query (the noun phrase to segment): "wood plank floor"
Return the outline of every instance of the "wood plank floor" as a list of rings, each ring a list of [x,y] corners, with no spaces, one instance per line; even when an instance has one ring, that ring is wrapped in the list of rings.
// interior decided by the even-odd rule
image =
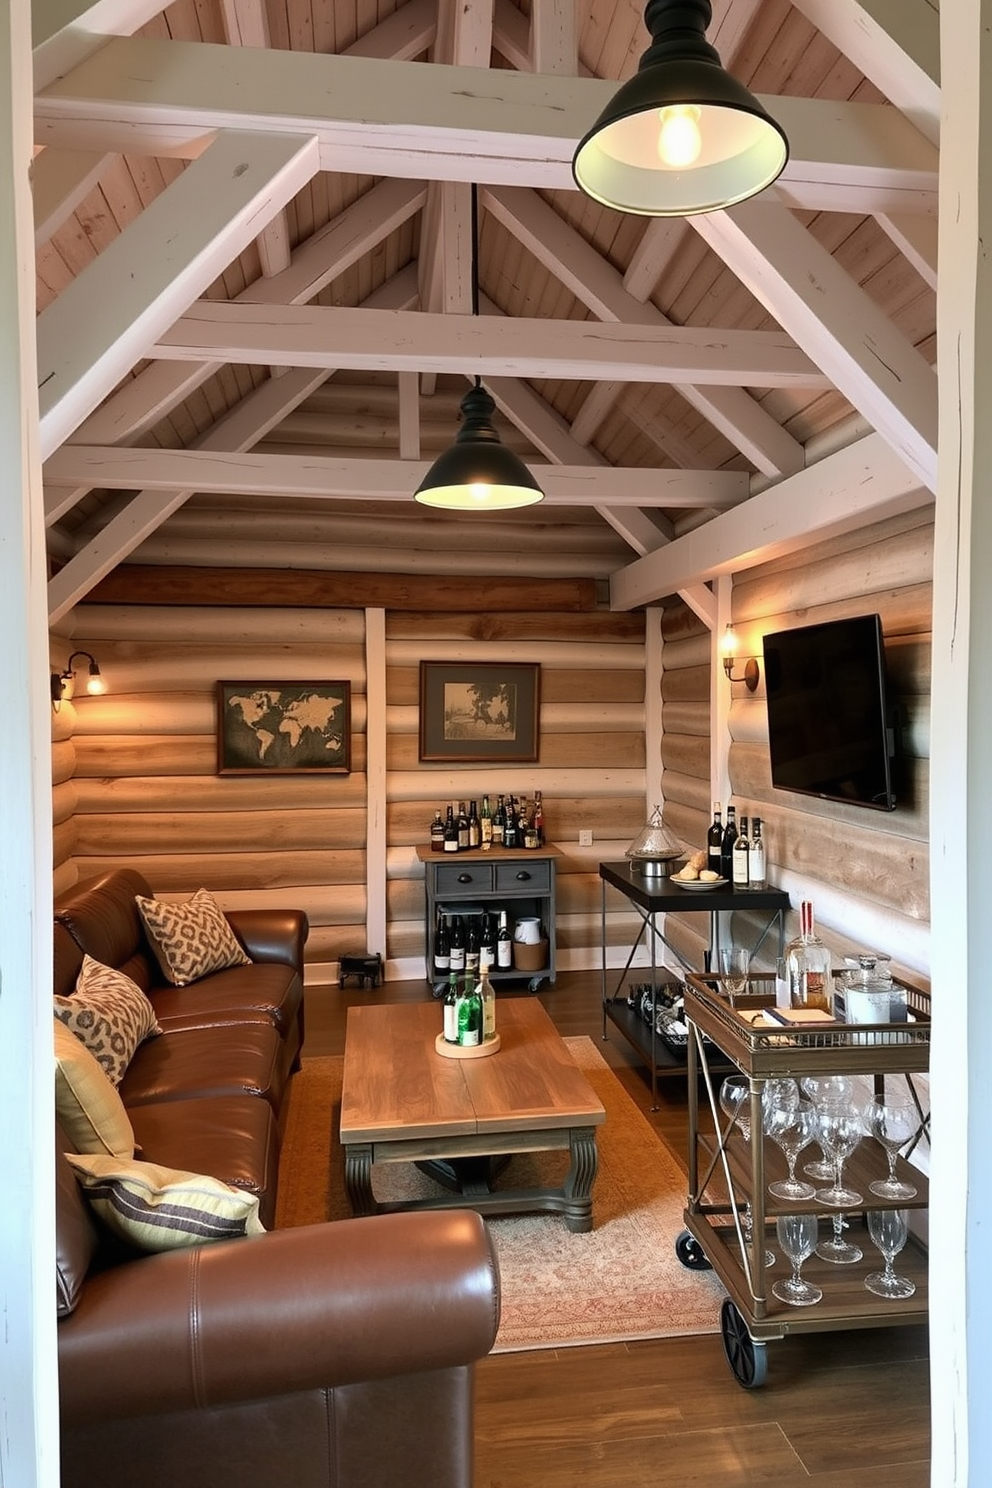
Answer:
[[[768,1382],[759,1390],[742,1390],[728,1367],[719,1335],[497,1355],[483,1361],[477,1371],[476,1488],[657,1488],[751,1488],[757,1484],[790,1488],[929,1488],[929,1371],[926,1327],[916,1325],[796,1336],[768,1344]],[[636,1056],[615,1031],[603,1042],[599,972],[560,974],[555,987],[537,993],[563,1035],[591,1036],[633,1099],[681,1159],[686,1148],[686,1102],[683,1080],[660,1080],[659,1109],[652,1113],[649,1081]],[[313,988],[307,994],[307,1052],[313,1055],[343,1052],[346,1007],[356,1002],[421,1000],[428,993],[424,981],[391,983],[374,990]]]

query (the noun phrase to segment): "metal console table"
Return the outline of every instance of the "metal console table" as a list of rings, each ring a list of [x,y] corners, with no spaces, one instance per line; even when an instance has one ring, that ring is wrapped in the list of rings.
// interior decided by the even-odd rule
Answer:
[[[687,973],[695,970],[658,927],[657,917],[667,912],[710,914],[709,954],[712,959],[720,947],[720,912],[757,910],[767,912],[767,920],[751,953],[757,951],[773,928],[777,928],[777,959],[781,959],[784,949],[785,915],[790,905],[788,894],[779,889],[747,890],[728,887],[709,890],[685,890],[665,878],[646,875],[626,861],[600,862],[603,1035],[606,1039],[609,1020],[647,1062],[651,1079],[652,1109],[657,1109],[657,1076],[686,1072],[686,1060],[671,1052],[657,1035],[654,1020],[648,1025],[620,994],[629,973],[636,953],[647,934],[649,941],[651,986],[656,985],[658,966],[657,941],[663,944]],[[612,993],[607,988],[606,892],[611,886],[626,897],[641,917],[641,925]]]

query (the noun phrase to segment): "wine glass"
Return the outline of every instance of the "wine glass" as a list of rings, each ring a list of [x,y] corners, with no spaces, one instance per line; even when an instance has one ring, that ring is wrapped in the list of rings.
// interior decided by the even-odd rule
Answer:
[[[778,1300],[796,1306],[811,1305],[821,1300],[823,1294],[820,1288],[802,1279],[800,1274],[803,1263],[814,1251],[818,1230],[818,1220],[816,1215],[807,1213],[795,1215],[780,1216],[776,1222],[777,1237],[782,1250],[792,1264],[792,1276],[775,1282],[772,1287],[772,1293]]]
[[[874,1244],[882,1253],[885,1265],[884,1271],[871,1273],[865,1279],[865,1286],[877,1296],[887,1299],[898,1299],[911,1297],[917,1289],[911,1279],[896,1274],[893,1269],[894,1257],[904,1248],[908,1233],[908,1215],[906,1210],[887,1209],[867,1211],[869,1234]]]
[[[853,1264],[863,1259],[863,1252],[860,1247],[845,1239],[843,1232],[848,1224],[843,1213],[835,1211],[831,1214],[832,1226],[832,1233],[830,1237],[817,1243],[815,1254],[822,1259],[837,1264]]]
[[[899,1150],[917,1134],[919,1123],[916,1108],[909,1102],[892,1099],[884,1095],[875,1095],[865,1110],[866,1123],[869,1133],[885,1148],[889,1169],[886,1179],[872,1181],[869,1186],[873,1194],[888,1199],[909,1199],[917,1196],[916,1186],[895,1177],[895,1164]]]
[[[813,1199],[815,1192],[813,1185],[798,1179],[795,1170],[799,1154],[813,1141],[816,1131],[816,1111],[811,1101],[799,1099],[794,1106],[789,1102],[780,1105],[773,1099],[763,1106],[763,1130],[781,1149],[788,1163],[788,1178],[769,1183],[769,1192],[776,1197],[793,1200]]]
[[[816,1199],[832,1208],[847,1209],[858,1206],[863,1202],[863,1196],[851,1188],[845,1188],[843,1182],[843,1167],[864,1136],[861,1114],[857,1107],[846,1102],[830,1101],[817,1105],[817,1119],[820,1141],[825,1153],[832,1158],[834,1167],[833,1182],[828,1188],[815,1190]]]
[[[719,1096],[721,1107],[731,1120],[732,1125],[735,1121],[746,1144],[751,1140],[750,1088],[748,1080],[741,1074],[726,1077],[721,1087]],[[750,1200],[746,1200],[742,1209],[741,1221],[745,1245],[750,1248],[753,1243],[753,1226]],[[774,1264],[776,1257],[770,1249],[765,1249],[764,1264],[768,1266]]]
[[[841,1075],[809,1076],[801,1078],[801,1091],[816,1104],[823,1100],[834,1100],[853,1101],[855,1090],[853,1077]],[[829,1182],[834,1176],[834,1167],[824,1150],[821,1159],[806,1163],[803,1170],[808,1176],[821,1181]]]

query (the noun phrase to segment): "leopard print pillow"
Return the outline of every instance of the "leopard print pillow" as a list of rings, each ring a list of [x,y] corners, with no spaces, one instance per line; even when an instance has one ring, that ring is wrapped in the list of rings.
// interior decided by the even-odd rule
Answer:
[[[119,1085],[137,1046],[143,1039],[161,1032],[150,1000],[134,981],[118,970],[102,964],[85,954],[72,996],[54,996],[54,1015],[71,1030],[92,1053],[115,1086]]]
[[[135,896],[148,936],[165,977],[174,985],[183,986],[210,973],[233,966],[251,964],[251,959],[242,949],[222,911],[207,890],[201,889],[189,900],[179,904],[166,903],[157,899]]]

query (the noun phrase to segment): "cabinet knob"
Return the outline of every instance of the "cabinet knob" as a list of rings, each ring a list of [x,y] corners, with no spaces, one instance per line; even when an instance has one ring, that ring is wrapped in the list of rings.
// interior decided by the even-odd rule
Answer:
[[[458,875],[458,883],[467,884],[472,882],[472,875],[468,873],[462,873]]]
[[[528,881],[531,876],[529,872],[525,870],[519,870],[516,875],[516,879],[519,881]]]

